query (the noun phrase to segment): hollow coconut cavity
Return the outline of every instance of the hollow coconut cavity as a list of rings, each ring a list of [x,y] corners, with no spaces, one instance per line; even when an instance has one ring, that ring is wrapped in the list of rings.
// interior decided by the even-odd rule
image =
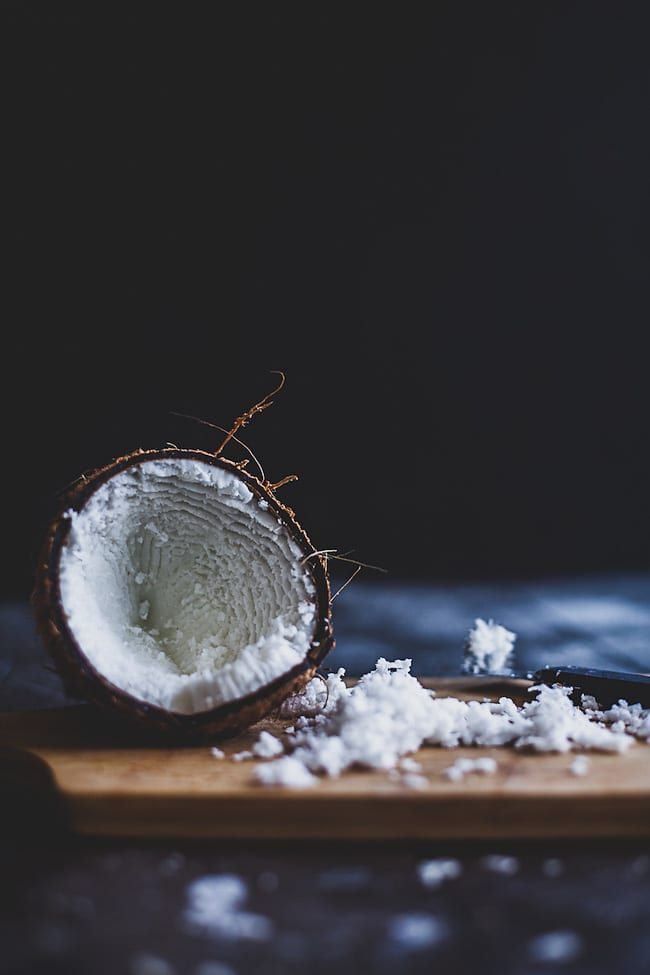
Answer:
[[[175,449],[134,453],[86,477],[72,493],[50,531],[38,572],[36,602],[41,628],[70,690],[95,702],[116,707],[158,729],[193,738],[238,730],[263,716],[311,677],[333,643],[327,570],[304,533],[291,513],[263,484],[228,461],[203,452]]]

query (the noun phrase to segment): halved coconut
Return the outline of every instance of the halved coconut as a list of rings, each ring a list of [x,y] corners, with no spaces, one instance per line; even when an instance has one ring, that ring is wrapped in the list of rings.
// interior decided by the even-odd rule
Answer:
[[[262,717],[308,680],[333,644],[327,565],[314,549],[292,513],[258,480],[228,461],[198,450],[166,449],[134,452],[85,477],[71,493],[57,519],[52,523],[38,568],[35,602],[41,630],[70,692],[99,704],[114,707],[159,731],[188,739],[237,731]]]

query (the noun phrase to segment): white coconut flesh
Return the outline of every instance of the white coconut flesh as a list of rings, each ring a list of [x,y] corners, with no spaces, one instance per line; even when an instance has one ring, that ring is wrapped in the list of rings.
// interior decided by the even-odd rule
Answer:
[[[238,475],[200,460],[167,458],[136,463],[100,485],[79,512],[67,512],[71,522],[67,542],[62,548],[59,566],[60,597],[66,622],[81,651],[104,680],[137,699],[184,715],[203,712],[256,691],[289,671],[306,657],[313,638],[316,614],[315,586],[303,561],[304,553],[264,500],[258,499]]]

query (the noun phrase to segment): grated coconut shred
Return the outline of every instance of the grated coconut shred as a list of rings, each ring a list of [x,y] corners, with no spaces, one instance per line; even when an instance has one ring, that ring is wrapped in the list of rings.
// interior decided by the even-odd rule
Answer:
[[[635,736],[646,737],[648,718],[622,704],[604,713],[591,707],[585,711],[571,702],[571,688],[542,686],[531,688],[535,696],[520,707],[504,696],[497,702],[462,701],[456,698],[438,698],[410,674],[411,660],[387,661],[381,657],[375,670],[363,676],[353,688],[345,687],[342,671],[328,677],[329,698],[320,680],[312,681],[303,692],[286,701],[281,712],[294,720],[304,707],[307,712],[295,720],[295,733],[289,738],[291,752],[257,767],[254,774],[259,784],[299,788],[314,786],[320,773],[334,778],[353,767],[402,772],[401,760],[424,744],[453,748],[463,746],[494,747],[508,745],[533,751],[566,753],[577,749],[621,753],[631,746]],[[473,760],[471,771],[493,772],[493,761]],[[418,788],[427,783],[421,775],[411,781],[403,783]],[[323,700],[322,711],[315,711],[316,702]],[[461,777],[471,769],[463,765]]]
[[[319,774],[335,778],[352,767],[387,771],[390,778],[413,790],[428,787],[419,764],[408,756],[424,745],[452,748],[472,746],[493,748],[507,745],[532,751],[564,753],[589,750],[622,753],[632,745],[635,737],[650,742],[650,711],[623,701],[603,712],[592,698],[584,697],[582,709],[571,701],[571,688],[545,685],[530,687],[531,698],[519,707],[511,698],[466,702],[454,697],[438,697],[411,675],[411,659],[390,661],[380,657],[374,670],[362,676],[356,685],[348,688],[344,681],[345,670],[311,680],[302,691],[282,703],[278,717],[293,722],[283,741],[263,730],[252,750],[232,755],[234,761],[261,758],[254,771],[254,778],[260,785],[302,789],[316,786]],[[470,633],[465,652],[464,672],[501,669],[509,660],[516,636],[502,626],[478,619]],[[444,773],[453,782],[461,782],[467,773],[491,774],[498,768],[494,757],[456,760]],[[589,763],[580,755],[570,768],[576,774],[584,774]]]

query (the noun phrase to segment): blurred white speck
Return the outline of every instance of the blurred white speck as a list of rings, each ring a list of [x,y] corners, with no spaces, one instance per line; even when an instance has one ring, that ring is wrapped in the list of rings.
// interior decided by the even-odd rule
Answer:
[[[550,858],[543,861],[541,869],[544,876],[551,878],[556,878],[564,874],[565,870],[564,862],[557,858]]]
[[[583,942],[579,935],[570,931],[554,931],[539,935],[530,941],[528,947],[528,955],[534,961],[543,963],[564,964],[574,961],[583,953]]]
[[[447,768],[444,773],[446,777],[452,781],[461,781],[465,775],[474,773],[483,775],[495,773],[498,767],[496,760],[491,757],[483,757],[475,759],[460,758]]]
[[[405,950],[417,950],[429,947],[440,942],[447,936],[448,929],[446,922],[435,916],[424,913],[409,913],[394,917],[389,923],[389,938]]]
[[[430,889],[435,889],[442,885],[445,880],[456,878],[462,873],[462,868],[459,861],[452,859],[433,859],[420,862],[417,869],[419,877],[422,884]]]
[[[184,855],[178,852],[174,852],[162,860],[159,867],[160,874],[164,876],[171,876],[175,874],[185,865],[186,859]]]
[[[402,784],[407,788],[412,790],[421,791],[427,788],[428,784],[426,777],[418,774],[410,773],[403,776],[401,780]]]
[[[515,875],[519,869],[519,860],[515,857],[495,854],[493,855],[488,855],[482,858],[481,863],[486,870],[496,873],[509,876]]]
[[[216,961],[205,961],[200,963],[194,971],[194,975],[236,975],[235,970],[230,966],[222,962]]]
[[[273,924],[269,918],[243,910],[248,894],[248,886],[241,877],[232,874],[205,875],[192,882],[187,889],[187,904],[184,914],[185,921],[189,928],[214,937],[231,940],[267,941],[273,936]]]
[[[129,970],[131,975],[176,975],[175,970],[171,964],[163,958],[147,953],[138,953],[131,961]]]

